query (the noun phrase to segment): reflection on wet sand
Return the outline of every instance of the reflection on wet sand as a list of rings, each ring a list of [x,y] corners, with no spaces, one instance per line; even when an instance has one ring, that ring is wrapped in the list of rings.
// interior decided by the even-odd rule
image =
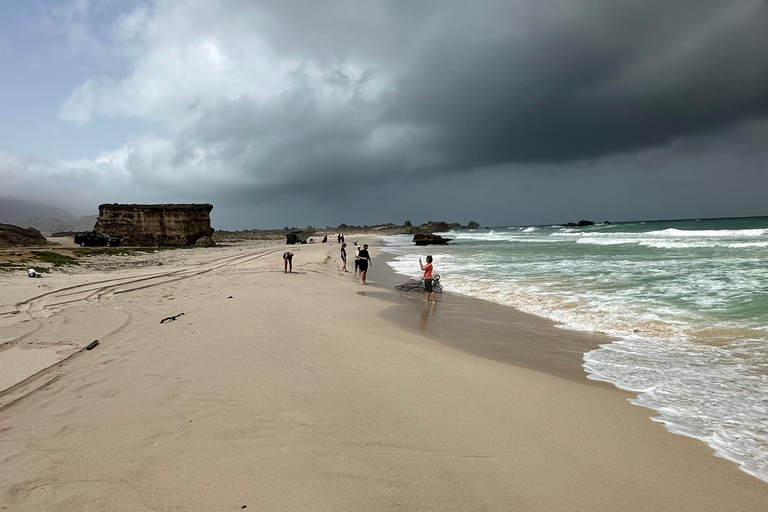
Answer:
[[[427,330],[429,325],[430,318],[431,318],[434,312],[435,304],[433,303],[426,303],[422,311],[419,322],[418,328],[423,331]]]

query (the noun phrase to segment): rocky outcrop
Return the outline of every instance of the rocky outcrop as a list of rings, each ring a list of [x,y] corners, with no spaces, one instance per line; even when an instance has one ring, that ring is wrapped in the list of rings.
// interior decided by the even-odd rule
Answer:
[[[570,222],[566,223],[566,227],[581,227],[592,226],[594,225],[594,221],[586,220],[581,220],[577,223]]]
[[[429,234],[415,234],[412,241],[418,246],[431,245],[442,245],[446,244],[453,239],[443,237],[439,235]]]
[[[337,227],[315,228],[309,226],[303,229],[285,227],[281,230],[251,230],[230,232],[226,231],[217,231],[213,238],[217,241],[234,241],[252,239],[281,239],[288,233],[295,231],[312,231],[312,236],[328,236],[332,240],[338,234],[350,235],[359,234],[393,235],[406,234],[410,235],[419,234],[431,234],[435,232],[447,232],[452,230],[469,229],[479,229],[479,223],[471,222],[467,227],[457,223],[451,223],[431,221],[427,223],[415,226],[408,220],[402,225],[397,225],[392,223],[372,225],[356,226],[341,224]]]
[[[25,229],[14,225],[4,224],[0,224],[0,247],[21,247],[46,245],[48,243],[45,237],[37,230],[33,228]]]
[[[216,245],[215,242],[212,237],[208,236],[205,236],[198,238],[195,243],[195,246],[200,247],[212,247]]]
[[[179,246],[195,244],[200,237],[210,237],[214,234],[210,224],[210,213],[213,208],[211,204],[101,204],[99,208],[99,217],[94,228],[96,231],[122,238],[122,245],[165,246]]]
[[[480,227],[479,223],[478,223],[474,221],[470,221],[467,225],[466,228],[469,229],[479,229]]]

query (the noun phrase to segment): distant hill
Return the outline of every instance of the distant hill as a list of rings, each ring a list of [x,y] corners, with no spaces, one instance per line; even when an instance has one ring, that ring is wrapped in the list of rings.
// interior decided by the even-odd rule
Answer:
[[[8,223],[15,224],[15,221],[28,218],[55,218],[63,220],[71,220],[76,217],[72,213],[61,208],[24,200],[4,197],[0,197],[0,223]]]
[[[21,219],[12,224],[19,226],[35,228],[46,236],[50,236],[53,232],[69,232],[88,231],[93,230],[95,224],[98,216],[95,215],[76,218],[69,220],[64,220],[56,218],[46,218],[48,219],[33,218]]]
[[[0,223],[10,224],[24,228],[31,227],[36,229],[45,235],[49,235],[56,231],[84,231],[93,229],[97,216],[77,217],[66,210],[57,207],[19,199],[0,197]]]

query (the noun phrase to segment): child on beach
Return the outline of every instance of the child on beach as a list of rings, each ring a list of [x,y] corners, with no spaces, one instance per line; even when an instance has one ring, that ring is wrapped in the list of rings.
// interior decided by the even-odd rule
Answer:
[[[427,297],[426,302],[430,302],[435,303],[435,294],[433,290],[433,276],[432,278],[433,267],[432,263],[433,259],[431,255],[426,256],[427,266],[423,265],[420,257],[419,259],[419,263],[422,271],[424,271],[424,275],[423,275],[425,287],[427,292]]]
[[[342,268],[343,272],[348,272],[346,265],[347,261],[346,244],[342,244],[341,251],[341,258],[343,263],[343,267]]]

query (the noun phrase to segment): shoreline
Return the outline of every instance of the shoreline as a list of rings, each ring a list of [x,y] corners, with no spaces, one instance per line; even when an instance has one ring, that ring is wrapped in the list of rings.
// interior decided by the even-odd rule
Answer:
[[[745,473],[768,484],[764,467],[759,464],[761,459],[751,458],[732,446],[727,448],[718,442],[719,438],[727,440],[729,432],[722,432],[718,429],[690,429],[685,421],[666,411],[663,404],[648,398],[648,390],[636,386],[628,386],[620,380],[607,378],[596,372],[588,370],[589,362],[585,357],[590,352],[625,338],[608,334],[571,329],[568,325],[521,311],[512,306],[469,296],[459,295],[458,300],[448,293],[445,298],[453,298],[452,302],[461,302],[468,312],[453,307],[453,315],[474,324],[475,328],[467,329],[449,315],[443,315],[443,321],[448,324],[435,338],[449,339],[455,341],[444,343],[480,356],[549,373],[556,376],[607,386],[624,394],[632,405],[647,410],[650,419],[665,427],[670,434],[695,440],[705,445],[713,452],[713,456],[728,460]],[[476,343],[456,342],[462,330],[470,332],[485,332],[496,342],[493,350],[485,350]],[[548,337],[548,343],[536,346],[533,353],[526,353],[524,334],[534,337]],[[563,352],[570,349],[578,360],[569,366],[565,360],[564,365],[552,364],[558,358],[563,359]],[[499,339],[503,329],[483,329],[489,324],[501,324],[506,327],[507,343]],[[387,253],[387,262],[396,259],[393,254]],[[389,267],[392,272],[403,279],[408,279]],[[758,439],[758,445],[751,445],[750,450],[762,445]],[[754,426],[760,431],[759,420]],[[696,419],[694,410],[690,418]],[[392,320],[399,321],[395,314]],[[510,312],[505,315],[503,309]]]
[[[554,376],[601,386],[606,385],[618,390],[612,383],[588,379],[583,366],[583,357],[585,353],[617,339],[604,334],[577,331],[562,327],[554,321],[521,311],[515,308],[482,299],[444,291],[439,295],[438,308],[417,308],[421,294],[411,293],[395,293],[399,299],[381,315],[405,330],[415,330],[447,346],[481,357],[550,374]],[[381,250],[381,243],[376,246],[379,252],[378,259],[386,263],[386,272],[379,283],[389,291],[409,278],[400,274],[387,264],[394,256]],[[541,343],[542,338],[546,338],[546,343]]]
[[[449,325],[432,317],[420,331],[421,305],[403,301],[387,282],[380,251],[375,249],[372,279],[377,286],[364,287],[338,270],[337,245],[318,244],[296,247],[293,276],[282,273],[282,245],[266,248],[262,257],[246,246],[233,250],[233,264],[207,270],[203,263],[181,266],[187,277],[155,283],[138,283],[79,305],[58,306],[76,335],[78,322],[110,309],[128,317],[125,327],[103,338],[98,348],[72,358],[49,375],[46,385],[0,411],[0,504],[12,510],[235,510],[244,505],[257,510],[697,510],[761,511],[768,500],[768,486],[725,460],[715,458],[704,443],[671,434],[648,418],[650,411],[627,403],[626,394],[610,385],[569,377],[564,369],[575,360],[572,350],[547,370],[481,357],[457,346],[465,336],[439,341],[430,325]],[[525,338],[565,329],[530,325],[526,316],[514,317]],[[161,318],[184,311],[185,317],[160,325]],[[504,346],[490,350],[494,356],[512,349]],[[535,344],[516,354],[535,354]],[[474,307],[459,300],[457,310]],[[398,327],[390,316],[407,321]]]

